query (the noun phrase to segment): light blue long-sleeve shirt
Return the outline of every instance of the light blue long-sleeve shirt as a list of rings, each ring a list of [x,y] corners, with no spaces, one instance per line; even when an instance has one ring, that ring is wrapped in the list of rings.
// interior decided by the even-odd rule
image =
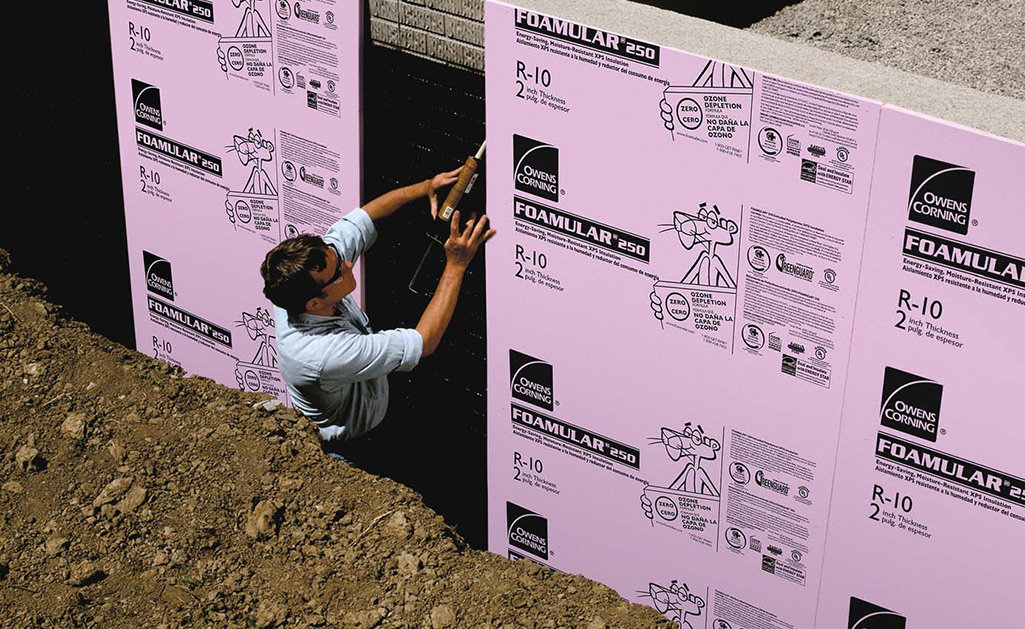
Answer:
[[[393,371],[409,371],[417,365],[423,353],[423,337],[414,329],[397,329],[373,332],[368,317],[349,294],[338,304],[336,316],[322,316],[305,313],[292,319],[285,310],[275,306],[275,320],[280,371],[295,407],[319,426],[322,439],[351,439],[367,433],[381,422],[387,409],[389,393],[387,375]],[[345,260],[353,262],[376,241],[377,233],[370,217],[360,208],[356,208],[329,228],[323,238]]]

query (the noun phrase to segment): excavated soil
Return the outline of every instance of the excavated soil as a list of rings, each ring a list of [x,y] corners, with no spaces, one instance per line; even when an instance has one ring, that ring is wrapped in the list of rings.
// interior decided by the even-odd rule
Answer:
[[[625,603],[613,590],[579,576],[558,573],[528,561],[515,562],[471,548],[408,488],[329,459],[321,451],[313,427],[305,418],[262,397],[241,393],[124,348],[94,334],[47,301],[42,284],[10,274],[8,254],[0,249],[0,627],[180,628],[187,627],[503,628],[543,628],[670,627],[667,621],[650,608]]]

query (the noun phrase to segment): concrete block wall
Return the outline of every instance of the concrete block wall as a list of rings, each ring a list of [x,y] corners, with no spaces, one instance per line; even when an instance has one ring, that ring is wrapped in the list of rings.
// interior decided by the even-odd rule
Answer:
[[[480,73],[484,72],[484,0],[369,0],[370,14],[370,33],[372,43],[433,59],[452,66]]]

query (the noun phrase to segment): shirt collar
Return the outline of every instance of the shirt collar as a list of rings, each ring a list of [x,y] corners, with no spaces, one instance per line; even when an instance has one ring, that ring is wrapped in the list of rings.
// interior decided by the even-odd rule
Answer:
[[[343,318],[340,314],[326,316],[313,314],[304,312],[302,313],[292,320],[294,324],[301,325],[313,326],[334,324],[339,320]]]
[[[312,326],[325,325],[332,325],[336,324],[341,320],[349,318],[345,302],[350,296],[346,296],[344,299],[335,305],[335,315],[320,315],[304,312],[294,319],[290,318],[295,324],[300,324]]]

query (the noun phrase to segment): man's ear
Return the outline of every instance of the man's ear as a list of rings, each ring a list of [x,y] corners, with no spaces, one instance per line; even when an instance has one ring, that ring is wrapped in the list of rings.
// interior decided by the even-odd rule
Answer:
[[[320,305],[320,297],[312,297],[306,302],[305,307],[307,313],[311,312],[317,309]]]

